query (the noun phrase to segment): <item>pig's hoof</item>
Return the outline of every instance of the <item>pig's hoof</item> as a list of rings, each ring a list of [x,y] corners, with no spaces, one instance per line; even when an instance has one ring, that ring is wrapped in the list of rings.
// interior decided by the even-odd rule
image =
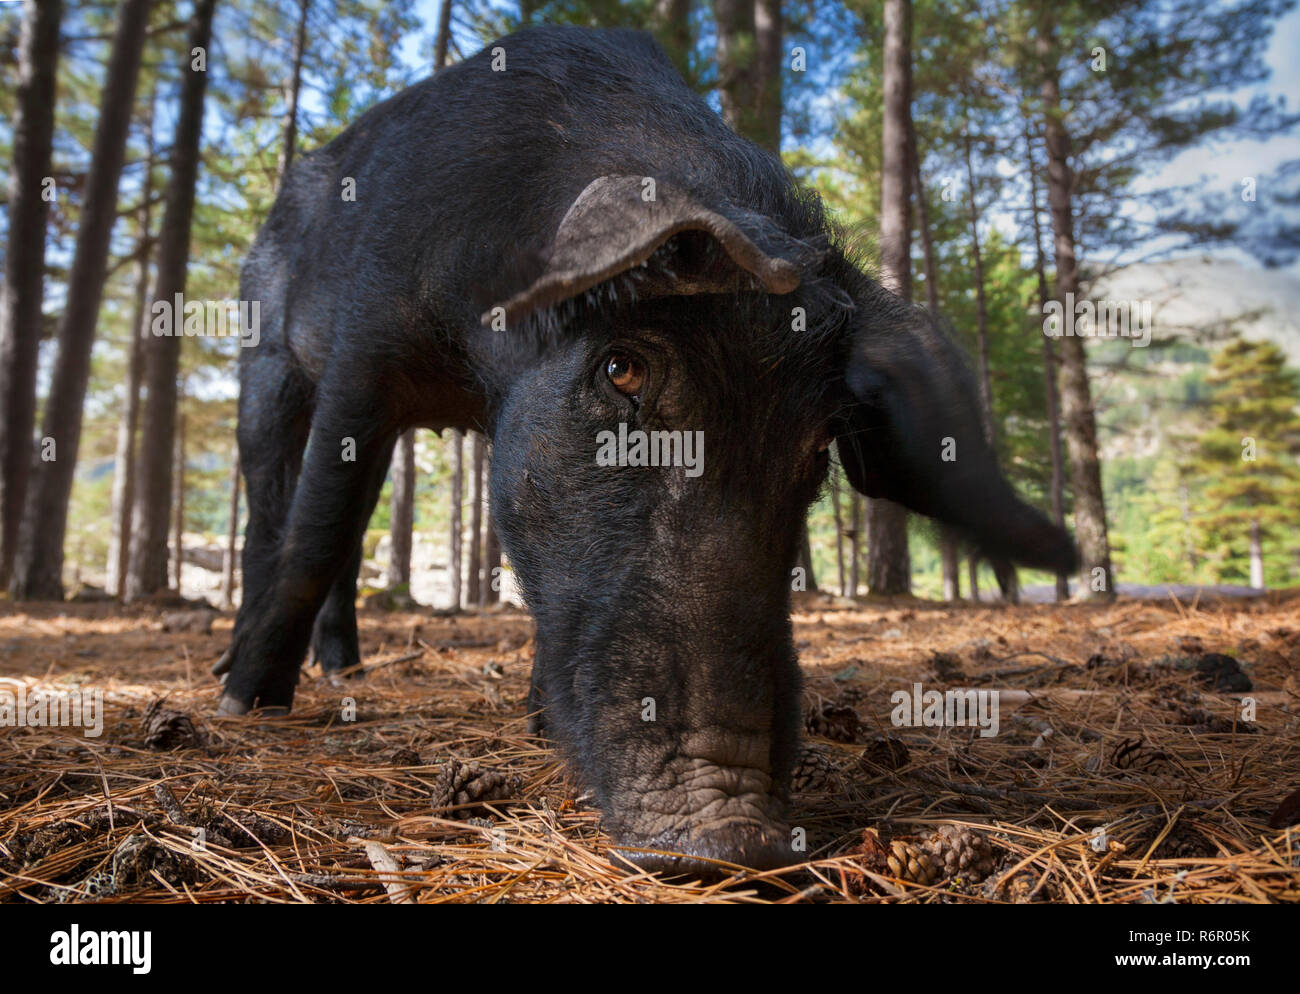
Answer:
[[[233,666],[233,655],[229,647],[212,667],[210,671],[213,676],[219,677],[228,673]]]
[[[363,674],[359,652],[342,644],[342,640],[334,639],[325,639],[313,641],[307,665],[318,665],[323,675],[331,677],[339,676],[354,677]]]
[[[547,738],[546,724],[544,718],[544,712],[540,710],[528,714],[527,719],[527,734],[532,737],[543,739]]]
[[[242,701],[226,693],[221,699],[218,708],[218,714],[225,716],[242,716],[250,713],[251,707]],[[257,709],[256,716],[270,718],[287,716],[291,710],[285,706],[265,706]]]
[[[322,666],[322,675],[333,680],[347,680],[363,678],[365,674],[364,667],[358,662],[353,662],[346,665],[338,666]]]
[[[346,688],[350,682],[364,677],[364,672],[359,666],[345,670],[325,671],[323,678],[329,687],[336,688]]]

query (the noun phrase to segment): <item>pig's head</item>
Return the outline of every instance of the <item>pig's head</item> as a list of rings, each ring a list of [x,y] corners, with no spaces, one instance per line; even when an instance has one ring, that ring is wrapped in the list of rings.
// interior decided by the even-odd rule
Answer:
[[[775,223],[691,196],[661,181],[650,203],[638,177],[607,177],[586,188],[562,221],[540,274],[483,319],[507,319],[493,362],[491,497],[498,531],[538,626],[530,709],[594,794],[623,853],[642,867],[677,872],[707,872],[715,859],[764,868],[794,861],[783,796],[799,743],[800,679],[789,617],[792,580],[805,513],[825,480],[833,440],[855,487],[952,523],[994,554],[1057,570],[1073,566],[1070,538],[1011,493],[982,438],[974,398],[957,351],[914,309],[880,289],[817,236],[824,228],[815,204],[790,205],[807,237],[791,237]],[[956,439],[957,461],[940,458],[947,437]]]

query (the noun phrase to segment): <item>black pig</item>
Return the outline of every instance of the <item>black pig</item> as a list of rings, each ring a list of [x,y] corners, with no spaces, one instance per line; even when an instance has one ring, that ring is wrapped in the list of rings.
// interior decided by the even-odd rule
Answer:
[[[800,679],[788,613],[800,525],[825,478],[833,440],[854,486],[952,524],[989,554],[1063,572],[1075,566],[1071,539],[1012,493],[982,437],[972,386],[959,353],[922,312],[881,289],[845,256],[816,196],[798,189],[777,158],[736,135],[689,89],[647,34],[543,27],[519,33],[376,106],[330,144],[295,163],[243,270],[242,297],[261,301],[261,344],[241,352],[239,443],[249,497],[244,598],[225,665],[224,713],[289,706],[308,647],[328,670],[359,662],[354,604],[361,540],[398,434],[408,426],[482,428],[494,441],[490,494],[499,534],[538,625],[530,711],[596,795],[610,832],[640,866],[701,872],[712,858],[763,868],[793,859],[782,799],[800,735]],[[621,431],[703,433],[698,465],[601,465],[598,439]],[[956,462],[941,459],[946,438],[956,441]]]

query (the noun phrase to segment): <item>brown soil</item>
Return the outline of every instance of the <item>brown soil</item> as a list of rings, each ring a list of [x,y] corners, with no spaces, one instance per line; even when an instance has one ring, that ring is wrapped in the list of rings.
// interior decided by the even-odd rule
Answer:
[[[1300,785],[1300,591],[1244,602],[1121,601],[1113,606],[987,606],[801,598],[795,618],[810,735],[791,810],[807,842],[807,863],[779,873],[728,872],[715,881],[666,880],[614,864],[598,816],[545,746],[526,737],[524,711],[533,642],[528,615],[508,610],[440,619],[424,613],[361,613],[365,678],[333,682],[308,668],[290,718],[259,721],[215,717],[217,685],[207,672],[228,641],[232,617],[164,632],[161,609],[94,604],[0,606],[1,692],[103,691],[103,734],[87,738],[79,728],[0,727],[0,901],[287,902],[794,902],[1293,902],[1300,895],[1299,799],[1282,804]],[[1000,691],[999,734],[983,738],[975,728],[895,727],[891,693],[969,688]],[[940,826],[970,826],[982,840],[978,872],[948,872],[924,883],[888,854],[922,846]],[[1239,660],[1254,689],[1231,692],[1219,666],[1196,667],[1211,652]]]

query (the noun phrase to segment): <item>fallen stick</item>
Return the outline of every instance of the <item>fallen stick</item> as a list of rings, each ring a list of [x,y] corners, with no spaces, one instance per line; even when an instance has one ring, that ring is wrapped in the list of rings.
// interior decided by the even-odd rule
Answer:
[[[326,874],[304,873],[291,873],[287,875],[295,882],[308,886],[329,890],[363,890],[372,889],[379,886],[379,882],[372,878],[346,877],[331,876]]]
[[[993,688],[998,695],[999,706],[1016,706],[1038,700],[1046,700],[1052,702],[1071,702],[1101,696],[1114,695],[1118,690],[1073,690],[1063,689],[1043,690],[999,689]]]
[[[402,869],[395,859],[382,844],[373,840],[363,840],[366,855],[374,869],[382,874],[393,874],[387,878],[381,877],[391,902],[397,904],[412,904],[416,903],[407,885],[401,881]]]
[[[188,828],[193,827],[179,802],[171,790],[165,783],[160,781],[154,784],[152,789],[155,797],[169,820],[175,825]]]
[[[378,661],[361,665],[361,671],[367,673],[388,666],[413,661],[422,658],[424,654],[424,650],[417,650],[405,653],[390,659]]]

